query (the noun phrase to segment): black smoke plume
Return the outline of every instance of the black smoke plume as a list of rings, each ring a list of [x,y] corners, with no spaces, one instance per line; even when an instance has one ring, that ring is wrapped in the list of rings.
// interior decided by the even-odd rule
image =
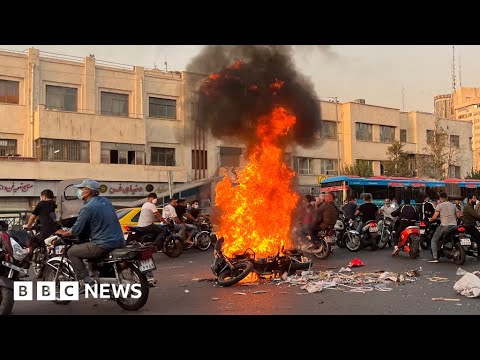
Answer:
[[[293,46],[279,46],[239,45],[223,46],[217,45],[204,47],[200,54],[195,57],[187,67],[188,71],[206,74],[210,74],[201,87],[199,92],[198,111],[198,119],[207,127],[211,129],[213,135],[218,138],[229,137],[233,136],[250,144],[255,140],[256,123],[260,115],[268,114],[277,106],[283,106],[290,110],[298,118],[294,127],[290,132],[292,140],[301,145],[306,146],[312,145],[321,126],[319,102],[312,83],[296,70],[292,56]]]

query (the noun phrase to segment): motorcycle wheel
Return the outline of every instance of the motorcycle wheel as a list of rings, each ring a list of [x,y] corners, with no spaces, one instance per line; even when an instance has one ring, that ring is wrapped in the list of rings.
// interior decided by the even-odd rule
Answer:
[[[419,248],[420,244],[420,240],[418,236],[413,236],[411,237],[410,248],[409,257],[413,259],[415,259],[418,257],[420,249]]]
[[[340,248],[345,248],[344,237],[345,236],[340,236],[339,232],[337,235],[336,233],[336,245]]]
[[[360,236],[356,234],[351,234],[349,237],[346,233],[345,244],[346,248],[350,251],[355,252],[359,251],[362,247],[363,246],[363,242]]]
[[[331,244],[324,239],[321,239],[320,244],[322,251],[320,252],[314,252],[313,254],[319,259],[323,260],[327,258],[331,253]]]
[[[453,259],[455,264],[458,265],[462,265],[465,263],[466,259],[466,253],[464,247],[458,242],[457,241],[454,245],[453,254]]]
[[[382,236],[381,236],[380,240],[377,245],[379,249],[384,249],[388,243],[389,242],[390,234],[386,231],[384,232],[382,232]]]
[[[3,286],[1,287],[0,288],[0,315],[10,315],[12,311],[14,304],[14,297],[13,290]]]
[[[64,281],[75,281],[76,279],[75,275],[72,268],[70,264],[65,264],[65,262],[62,266],[62,271],[59,275],[57,280],[56,289],[57,292],[60,286],[59,282]],[[43,281],[54,281],[57,269],[61,263],[58,259],[54,261],[49,261],[45,266]],[[54,303],[60,305],[65,305],[71,302],[70,300],[57,300],[53,300]],[[56,292],[56,299],[57,299],[59,295]]]
[[[208,250],[211,245],[211,240],[210,233],[207,231],[201,231],[196,235],[195,240],[196,245],[199,250],[204,251]]]
[[[430,242],[425,236],[421,236],[420,243],[421,248],[424,250],[429,250],[430,248]]]
[[[136,311],[143,307],[147,301],[149,294],[149,284],[146,275],[141,272],[137,266],[131,263],[127,263],[126,268],[118,274],[123,277],[123,273],[126,271],[130,271],[130,272],[136,280],[135,283],[140,283],[141,296],[137,298],[128,298],[119,297],[116,301],[119,306],[123,309],[129,311]],[[126,282],[131,283],[130,279],[124,279],[127,281],[122,281],[122,284],[125,284]]]
[[[165,239],[164,248],[164,252],[167,256],[171,258],[175,258],[179,256],[183,251],[184,248],[182,242],[180,238],[172,235],[170,235]]]
[[[246,277],[253,269],[253,263],[249,261],[243,261],[237,263],[233,265],[233,269],[228,268],[224,270],[218,275],[217,284],[223,287],[233,285],[237,283]]]

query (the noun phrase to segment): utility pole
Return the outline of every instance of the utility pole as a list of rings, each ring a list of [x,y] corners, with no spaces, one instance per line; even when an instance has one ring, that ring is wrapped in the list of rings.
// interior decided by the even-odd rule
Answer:
[[[335,115],[337,131],[337,175],[340,175],[340,134],[339,129],[338,110],[338,101],[337,97],[334,97],[335,103]]]

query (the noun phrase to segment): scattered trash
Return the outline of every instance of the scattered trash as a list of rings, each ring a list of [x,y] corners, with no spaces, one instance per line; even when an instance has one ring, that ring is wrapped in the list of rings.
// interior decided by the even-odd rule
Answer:
[[[463,277],[456,282],[453,287],[455,291],[467,297],[471,298],[480,296],[480,278],[475,275],[471,273],[467,272]]]
[[[464,270],[459,267],[457,270],[456,275],[461,276],[465,275],[465,274],[468,272]]]
[[[346,267],[347,268],[342,267],[338,272],[340,273],[345,272],[352,272],[352,270],[350,268]]]
[[[186,288],[185,293],[189,293],[189,290],[187,289]]]
[[[348,267],[352,268],[353,267],[358,267],[365,266],[365,265],[360,259],[356,258],[354,259],[349,263]]]
[[[312,275],[314,274],[313,271],[312,271],[308,270],[310,271],[303,271],[301,272],[301,276]]]
[[[433,301],[458,301],[456,302],[460,301],[460,299],[446,298],[441,297],[437,298],[432,298]]]
[[[429,278],[427,279],[431,281],[432,282],[447,282],[449,281],[448,278],[439,277],[433,276],[435,277]]]
[[[201,282],[206,281],[216,281],[216,278],[193,278],[191,281]]]
[[[318,282],[307,284],[301,287],[301,288],[306,290],[310,293],[313,293],[322,291],[323,287],[323,281],[318,281]]]
[[[244,292],[234,292],[235,295],[248,295]]]
[[[220,299],[218,298],[215,297],[211,298],[211,300],[216,301]]]
[[[282,280],[285,281],[286,281],[288,277],[288,273],[286,272],[284,272],[281,277]]]
[[[258,294],[267,293],[267,291],[261,290],[257,291],[255,291],[254,294]]]

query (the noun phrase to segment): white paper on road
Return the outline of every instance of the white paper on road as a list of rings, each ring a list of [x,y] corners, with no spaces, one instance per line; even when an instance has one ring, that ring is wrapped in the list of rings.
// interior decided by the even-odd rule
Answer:
[[[467,272],[464,276],[455,283],[453,287],[455,291],[465,296],[471,298],[480,296],[480,278],[475,275],[471,273]]]
[[[457,270],[456,275],[461,276],[465,275],[465,274],[468,272],[459,267]]]

